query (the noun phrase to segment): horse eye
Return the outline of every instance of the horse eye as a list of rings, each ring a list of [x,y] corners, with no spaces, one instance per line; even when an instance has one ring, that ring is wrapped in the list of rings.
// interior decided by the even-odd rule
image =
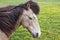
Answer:
[[[33,20],[31,19],[33,18],[29,17],[30,20]]]

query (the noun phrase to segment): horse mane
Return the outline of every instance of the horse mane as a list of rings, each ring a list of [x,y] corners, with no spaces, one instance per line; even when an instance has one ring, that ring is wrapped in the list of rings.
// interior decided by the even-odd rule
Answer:
[[[38,7],[37,3],[30,1],[26,2],[28,3],[17,5],[19,6],[9,6],[2,8],[0,8],[0,29],[9,37],[15,29],[16,27],[14,26],[18,24],[16,24],[17,20],[18,22],[19,16],[20,18],[23,13],[24,8],[26,10],[28,10],[27,5],[29,2],[30,6],[30,7],[35,14],[38,14],[39,10],[39,5]]]
[[[27,3],[23,4],[21,4],[17,6],[14,5],[14,6],[11,5],[6,7],[0,8],[0,12],[4,12],[9,11],[15,8],[20,6],[21,7],[27,10],[28,10],[27,7],[28,2],[30,5],[30,7],[35,14],[37,15],[39,13],[40,9],[37,3],[32,1],[28,1]]]
[[[5,12],[10,10],[16,7],[14,6],[10,5],[5,7],[0,8],[0,12]]]
[[[20,7],[15,7],[17,8],[13,8],[13,9],[1,12],[0,13],[0,29],[9,37],[11,33],[12,35],[12,31],[16,30],[15,29],[15,26],[17,21],[19,18],[23,13],[23,11],[24,9]]]

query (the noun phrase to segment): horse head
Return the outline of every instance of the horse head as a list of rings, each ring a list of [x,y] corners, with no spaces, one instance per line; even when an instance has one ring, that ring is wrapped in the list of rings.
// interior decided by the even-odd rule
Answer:
[[[28,30],[32,35],[35,39],[35,37],[40,37],[41,33],[40,27],[38,22],[37,15],[39,12],[39,8],[37,4],[34,2],[30,1],[25,4],[25,5],[27,9],[26,11],[24,8],[22,17],[21,22],[21,23],[24,27],[28,29]]]

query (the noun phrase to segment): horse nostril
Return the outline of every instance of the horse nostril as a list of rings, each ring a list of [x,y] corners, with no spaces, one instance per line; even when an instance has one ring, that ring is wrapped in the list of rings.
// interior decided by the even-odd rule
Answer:
[[[36,33],[36,37],[38,37],[38,33]]]
[[[34,34],[31,35],[35,38],[39,36],[37,32],[34,36]]]

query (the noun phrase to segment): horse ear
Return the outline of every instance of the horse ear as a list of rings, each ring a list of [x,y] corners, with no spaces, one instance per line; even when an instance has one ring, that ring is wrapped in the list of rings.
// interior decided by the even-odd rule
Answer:
[[[28,8],[30,8],[30,4],[28,2],[27,7]]]

